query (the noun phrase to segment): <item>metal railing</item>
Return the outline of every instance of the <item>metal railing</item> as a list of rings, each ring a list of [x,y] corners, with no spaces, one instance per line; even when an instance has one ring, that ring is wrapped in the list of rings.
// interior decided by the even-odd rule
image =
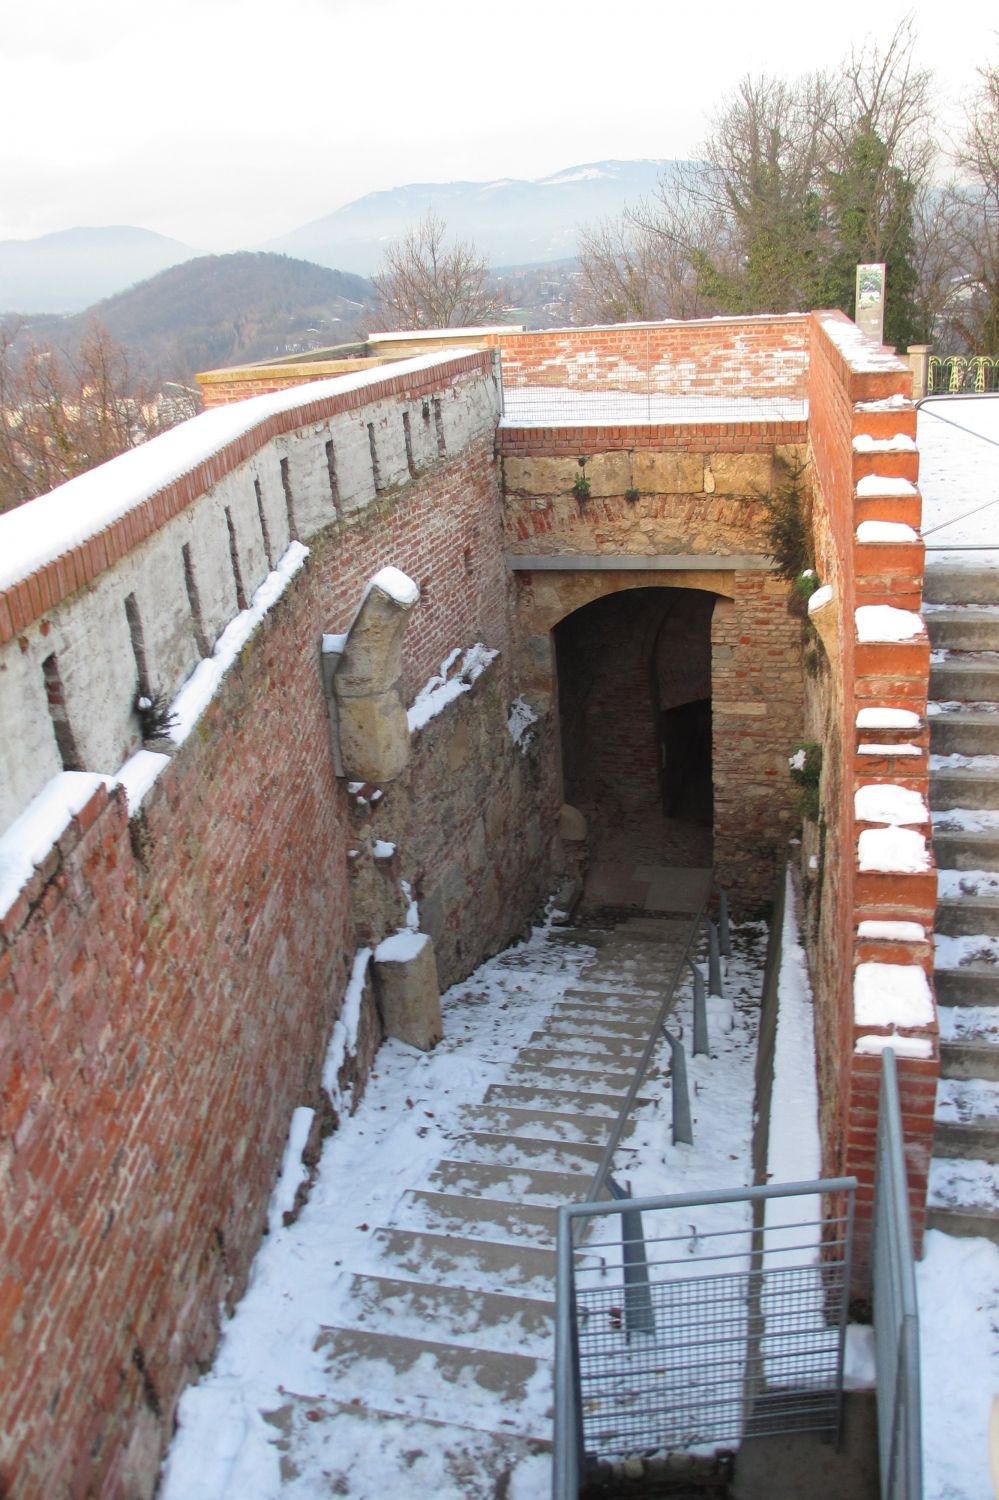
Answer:
[[[907,1184],[895,1055],[891,1047],[883,1050],[878,1120],[872,1257],[874,1323],[877,1375],[878,1430],[882,1500],[922,1500],[921,1420],[918,1315]]]
[[[816,1430],[838,1440],[842,1415],[843,1374],[856,1179],[846,1178],[599,1204],[570,1204],[559,1208],[557,1247],[554,1500],[578,1500],[581,1484],[602,1466],[638,1456],[651,1461],[670,1452],[736,1444],[745,1437]],[[629,1256],[641,1247],[642,1280],[627,1276]],[[754,1207],[762,1202],[767,1210],[762,1225],[754,1224]],[[823,1196],[835,1205],[832,1214],[821,1214]]]
[[[941,356],[931,355],[928,360],[927,375],[927,394],[938,394],[985,393],[999,391],[999,357],[983,355],[967,356]]]

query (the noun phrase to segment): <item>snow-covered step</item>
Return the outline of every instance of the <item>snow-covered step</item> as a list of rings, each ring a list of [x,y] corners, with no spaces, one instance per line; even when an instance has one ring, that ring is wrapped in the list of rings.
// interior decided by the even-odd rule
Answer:
[[[551,1248],[555,1243],[556,1211],[554,1207],[416,1189],[403,1195],[400,1213],[406,1226],[434,1233],[494,1239],[514,1243],[521,1242],[541,1248]]]
[[[930,695],[936,701],[999,701],[999,653],[983,652],[969,655],[943,653],[941,658],[932,661],[930,669]]]
[[[933,847],[938,868],[964,871],[981,869],[999,871],[999,829],[991,831],[967,831],[935,828],[933,835]]]
[[[599,1144],[567,1143],[549,1139],[536,1139],[520,1134],[514,1136],[481,1132],[471,1132],[451,1144],[448,1157],[453,1161],[476,1162],[498,1166],[523,1166],[546,1171],[592,1174],[604,1148]]]
[[[399,1228],[384,1228],[376,1231],[373,1240],[380,1261],[395,1275],[404,1275],[420,1281],[428,1279],[451,1282],[467,1287],[539,1298],[551,1297],[556,1267],[555,1251],[551,1248],[489,1240],[475,1237]]]
[[[528,1051],[539,1048],[556,1050],[566,1058],[582,1058],[595,1060],[602,1065],[613,1063],[626,1070],[636,1062],[644,1049],[645,1039],[638,1036],[585,1035],[572,1028],[557,1031],[549,1030],[549,1022],[544,1028],[531,1033],[519,1056],[524,1056]]]
[[[536,1108],[492,1105],[466,1106],[460,1113],[460,1121],[470,1132],[488,1139],[498,1137],[513,1144],[529,1140],[535,1144],[549,1143],[554,1145],[599,1152],[610,1133],[614,1117],[605,1113],[572,1112],[569,1108],[563,1113],[552,1112],[546,1101]],[[631,1120],[626,1128],[626,1134],[635,1130],[635,1123]]]
[[[341,1399],[360,1398],[386,1411],[401,1410],[410,1416],[474,1426],[478,1416],[487,1427],[495,1420],[497,1398],[503,1403],[511,1433],[542,1438],[550,1436],[551,1364],[528,1355],[501,1353],[418,1338],[408,1338],[386,1333],[333,1328],[321,1331],[314,1348],[322,1355],[328,1378]]]
[[[999,936],[999,896],[961,894],[938,899],[935,922],[935,932],[948,936]]]
[[[652,1021],[663,1002],[661,994],[626,995],[619,992],[592,992],[585,994],[568,994],[552,1008],[552,1015],[589,1015],[611,1019]]]
[[[955,1235],[980,1235],[999,1243],[999,1166],[982,1161],[957,1158],[934,1158],[931,1163],[929,1181],[927,1225]]]
[[[552,1014],[544,1024],[540,1033],[547,1037],[581,1037],[589,1041],[601,1039],[612,1042],[638,1043],[639,1049],[646,1044],[651,1027],[649,1022],[619,1020],[589,1013],[570,1013]]]
[[[999,1082],[999,1006],[977,1006],[941,1005],[938,1010],[940,1038],[941,1077],[949,1079],[986,1079]]]
[[[448,1285],[436,1285],[368,1275],[354,1275],[349,1286],[349,1303],[340,1324],[421,1339],[432,1326],[435,1337],[445,1342],[550,1358],[554,1325],[554,1301],[534,1299]]]
[[[634,1069],[628,1067],[627,1060],[608,1060],[602,1066],[599,1058],[591,1058],[580,1052],[569,1053],[548,1048],[531,1047],[520,1050],[516,1063],[506,1073],[511,1083],[530,1080],[543,1086],[573,1089],[591,1089],[596,1092],[625,1093],[631,1084]]]
[[[944,648],[954,651],[999,651],[999,607],[983,605],[979,607],[933,608],[926,611],[925,621],[928,634],[933,648]]]
[[[991,809],[999,806],[999,768],[978,769],[974,766],[949,765],[937,766],[930,765],[930,788],[931,802],[935,812],[955,808],[970,809]]]
[[[927,563],[924,582],[923,598],[925,603],[964,605],[982,604],[986,605],[999,603],[999,575],[995,569],[984,567],[946,565],[935,563],[932,559]]]
[[[511,1165],[443,1159],[426,1179],[437,1191],[517,1205],[540,1205],[556,1207],[562,1203],[577,1201],[585,1195],[585,1188],[592,1176],[590,1162],[578,1162],[573,1170],[555,1171],[529,1167],[523,1164]]]
[[[969,709],[947,709],[933,714],[930,720],[930,743],[933,753],[946,755],[955,752],[965,755],[999,754],[999,714]]]
[[[356,1397],[357,1404],[321,1397],[288,1395],[280,1408],[266,1413],[267,1426],[276,1433],[272,1440],[282,1457],[282,1469],[292,1476],[310,1470],[309,1456],[318,1437],[323,1446],[323,1492],[329,1496],[376,1495],[399,1491],[395,1477],[405,1476],[405,1491],[411,1496],[434,1496],[436,1500],[482,1500],[482,1496],[507,1493],[513,1475],[520,1484],[522,1474],[547,1474],[549,1439],[523,1437],[457,1423],[414,1418],[397,1411],[383,1411]]]
[[[999,1161],[999,1082],[978,1078],[958,1080],[943,1078],[938,1085],[933,1153],[937,1157],[966,1157],[993,1163]]]
[[[571,1085],[563,1089],[554,1087],[548,1078],[537,1084],[511,1082],[491,1085],[483,1098],[486,1106],[509,1107],[575,1119],[582,1117],[595,1121],[602,1120],[612,1123],[617,1117],[623,1100],[617,1091],[600,1092]],[[635,1108],[639,1109],[653,1102],[649,1096],[641,1096],[635,1099]],[[517,1070],[516,1076],[522,1076],[522,1070]]]

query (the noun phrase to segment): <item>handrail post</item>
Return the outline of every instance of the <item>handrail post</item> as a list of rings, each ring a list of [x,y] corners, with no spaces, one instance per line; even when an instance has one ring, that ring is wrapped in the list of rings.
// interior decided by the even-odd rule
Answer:
[[[693,1005],[693,1055],[709,1055],[710,1051],[707,1021],[706,994],[704,977],[699,967],[692,959],[688,959],[694,982]]]
[[[672,1064],[672,1127],[674,1143],[693,1144],[693,1136],[685,1056],[682,1043],[663,1026],[663,1035],[671,1050]]]
[[[720,951],[718,927],[713,920],[708,919],[709,959],[708,987],[711,994],[720,997],[724,995],[720,958]]]
[[[729,959],[732,955],[731,935],[729,911],[727,893],[719,886],[718,895],[719,917],[718,921],[721,955]]]
[[[574,1226],[565,1206],[558,1209],[557,1238],[554,1458],[552,1474],[552,1500],[578,1500],[583,1459],[583,1440],[580,1395],[579,1360],[573,1254]]]

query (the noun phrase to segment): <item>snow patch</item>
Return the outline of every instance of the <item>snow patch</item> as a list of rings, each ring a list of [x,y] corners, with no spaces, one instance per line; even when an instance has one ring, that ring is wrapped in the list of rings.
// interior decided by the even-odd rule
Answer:
[[[826,584],[821,586],[811,594],[808,600],[808,613],[813,614],[830,602],[833,597],[833,590],[831,585]]]
[[[526,753],[534,738],[530,733],[530,727],[538,721],[538,716],[520,694],[512,703],[507,722],[508,731],[513,744]]]
[[[860,434],[853,439],[853,450],[858,453],[867,454],[897,452],[916,452],[916,444],[912,437],[902,433],[898,433],[889,439],[877,439],[867,434]]]
[[[867,520],[860,523],[856,530],[856,539],[859,544],[900,543],[915,543],[919,538],[915,529],[904,523],[874,520]]]
[[[864,830],[858,838],[858,869],[863,872],[923,873],[931,867],[925,836],[911,829],[891,826]]]
[[[415,931],[407,926],[381,941],[374,950],[374,960],[378,963],[407,963],[420,954],[430,941],[428,934]]]
[[[924,925],[913,921],[867,919],[861,921],[858,926],[858,937],[863,940],[881,941],[925,942],[926,932]]]
[[[378,590],[405,609],[418,602],[420,595],[419,586],[406,574],[394,566],[386,566],[373,576],[366,585],[364,597],[368,596],[373,590]]]
[[[371,948],[362,947],[355,955],[340,1014],[335,1023],[323,1065],[322,1084],[339,1114],[350,1108],[350,1097],[343,1098],[337,1079],[344,1063],[355,1052],[367,971],[372,955]]]
[[[893,1033],[889,1035],[872,1034],[858,1038],[854,1047],[854,1053],[858,1055],[878,1055],[889,1047],[900,1056],[918,1059],[930,1059],[933,1054],[933,1043],[927,1038],[903,1036]]]
[[[908,479],[879,475],[871,475],[861,478],[856,484],[856,494],[858,498],[904,498],[915,497],[919,494],[916,486]]]
[[[913,711],[886,706],[869,706],[859,710],[856,717],[856,728],[861,729],[914,729],[920,726],[920,716]]]
[[[302,1106],[294,1109],[277,1182],[271,1196],[268,1209],[268,1232],[274,1234],[284,1226],[284,1214],[292,1211],[299,1187],[308,1178],[308,1169],[302,1160],[302,1154],[307,1143],[315,1113],[314,1109]]]
[[[869,962],[858,965],[854,977],[854,1016],[857,1026],[893,1026],[916,1027],[932,1025],[935,1015],[932,997],[926,976],[922,968],[916,965],[898,965]]]
[[[855,614],[857,638],[860,643],[878,643],[907,641],[923,635],[923,622],[919,614],[889,605],[864,605],[856,608]]]
[[[456,647],[441,664],[440,673],[430,679],[417,696],[407,713],[409,729],[412,735],[442,712],[445,707],[470,689],[498,654],[497,650],[488,648],[481,642],[465,650]],[[457,663],[456,675],[449,675]]]
[[[51,779],[0,839],[0,916],[8,911],[39,865],[44,861],[75,815],[81,812],[98,790],[107,783],[101,775],[87,772],[63,771]]]

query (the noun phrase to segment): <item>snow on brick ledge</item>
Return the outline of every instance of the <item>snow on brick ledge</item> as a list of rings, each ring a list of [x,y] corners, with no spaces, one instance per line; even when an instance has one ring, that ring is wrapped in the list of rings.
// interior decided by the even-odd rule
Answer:
[[[912,437],[902,433],[897,433],[890,439],[878,439],[866,434],[860,434],[853,439],[853,450],[858,453],[867,454],[897,452],[916,452],[916,444]]]
[[[928,807],[920,794],[901,785],[875,783],[859,787],[855,793],[855,817],[858,822],[896,825],[926,824],[929,820]]]
[[[856,494],[858,498],[908,498],[917,496],[918,490],[912,482],[904,478],[878,475],[871,475],[861,478],[856,484]]]
[[[914,964],[899,965],[870,962],[858,965],[854,978],[854,1019],[857,1026],[885,1028],[895,1026],[911,1028],[932,1026],[935,1018],[934,1005],[928,981],[922,968]]]
[[[914,729],[920,727],[920,715],[910,710],[884,706],[869,706],[859,710],[856,717],[856,728],[861,730],[866,729]]]
[[[923,753],[921,748],[911,743],[884,744],[880,743],[866,743],[857,746],[857,754],[878,757],[920,757]]]
[[[860,922],[858,926],[858,939],[872,941],[926,942],[926,930],[923,924],[914,921],[867,919]]]
[[[808,614],[812,615],[830,602],[834,596],[832,586],[827,584],[819,587],[808,599]]]
[[[866,829],[860,834],[858,842],[858,869],[865,873],[884,873],[913,874],[926,872],[931,867],[925,837],[912,829],[893,827]]]
[[[915,639],[923,635],[923,621],[918,613],[886,605],[865,605],[857,607],[855,613],[857,640],[862,644],[903,642]]]
[[[860,523],[856,530],[856,541],[861,544],[904,544],[917,542],[919,538],[914,528],[904,523],[875,520],[867,520]]]
[[[902,1036],[893,1033],[888,1035],[874,1034],[863,1036],[857,1039],[854,1048],[855,1055],[878,1055],[889,1047],[901,1057],[929,1060],[933,1055],[933,1043],[929,1038]]]

